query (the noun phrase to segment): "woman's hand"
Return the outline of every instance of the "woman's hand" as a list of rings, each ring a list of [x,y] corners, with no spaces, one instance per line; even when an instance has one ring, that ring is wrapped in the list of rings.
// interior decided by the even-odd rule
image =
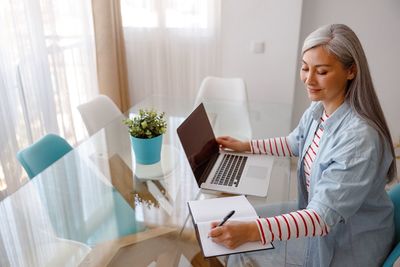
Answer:
[[[233,249],[247,242],[256,241],[260,241],[259,231],[257,225],[255,221],[242,222],[236,221],[228,221],[222,226],[218,226],[219,222],[213,222],[211,225],[212,229],[209,233],[209,237],[212,238],[213,242],[223,245],[229,249]]]
[[[229,136],[223,136],[216,138],[217,143],[222,147],[220,148],[226,148],[230,149],[234,151],[241,152],[251,151],[249,141],[241,141],[236,139]]]

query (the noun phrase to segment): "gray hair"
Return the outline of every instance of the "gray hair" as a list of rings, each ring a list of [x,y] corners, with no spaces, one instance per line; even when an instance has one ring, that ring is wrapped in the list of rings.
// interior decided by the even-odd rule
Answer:
[[[346,90],[346,99],[354,111],[375,129],[376,129],[380,136],[382,141],[390,147],[393,160],[387,174],[387,179],[390,183],[397,175],[394,148],[390,132],[377,96],[374,87],[370,73],[366,57],[361,44],[357,36],[348,26],[341,24],[333,24],[320,27],[309,35],[304,42],[302,53],[303,54],[308,50],[315,47],[320,46],[324,47],[328,52],[336,56],[346,69],[355,65],[356,71],[355,78],[348,82]]]

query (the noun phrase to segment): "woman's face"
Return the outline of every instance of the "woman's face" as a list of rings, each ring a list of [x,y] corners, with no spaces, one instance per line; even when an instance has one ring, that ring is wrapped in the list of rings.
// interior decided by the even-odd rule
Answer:
[[[322,46],[318,46],[308,50],[303,54],[302,65],[300,73],[301,79],[304,83],[306,87],[309,99],[312,101],[322,101],[326,111],[329,114],[333,113],[343,102],[345,98],[345,91],[348,80],[352,80],[355,76],[354,72],[354,68],[345,69],[343,65],[335,56],[331,54]]]

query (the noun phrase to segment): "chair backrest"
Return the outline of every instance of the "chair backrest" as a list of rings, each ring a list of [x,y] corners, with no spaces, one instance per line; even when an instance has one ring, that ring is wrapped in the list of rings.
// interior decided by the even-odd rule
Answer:
[[[195,106],[198,106],[202,102],[206,101],[210,99],[215,100],[227,100],[242,103],[247,105],[247,93],[245,83],[243,79],[239,78],[229,78],[213,77],[209,76],[204,79],[201,84],[195,102]]]
[[[395,234],[395,238],[394,242],[395,246],[391,253],[390,253],[383,266],[385,267],[392,266],[393,266],[394,262],[400,257],[400,184],[397,184],[388,192],[389,196],[393,203],[394,207],[394,216]]]
[[[201,84],[195,102],[195,108],[201,103],[205,103],[206,109],[208,108],[207,103],[217,102],[221,103],[220,109],[210,111],[211,113],[215,113],[216,117],[215,125],[213,125],[213,119],[210,117],[214,132],[216,136],[229,135],[241,139],[252,139],[252,134],[249,111],[248,108],[248,100],[246,86],[244,80],[241,78],[229,78],[213,77],[209,76],[204,79]],[[236,109],[232,114],[228,115],[224,111],[224,103],[235,103]]]
[[[33,144],[26,148],[18,152],[16,157],[24,168],[28,175],[31,180],[34,177],[71,150],[73,149],[66,140],[59,136],[54,134],[48,134]]]
[[[79,111],[87,129],[89,135],[92,135],[105,126],[115,118],[121,115],[121,112],[112,100],[108,97],[104,95],[98,95],[93,99],[86,103],[82,104],[77,107]]]

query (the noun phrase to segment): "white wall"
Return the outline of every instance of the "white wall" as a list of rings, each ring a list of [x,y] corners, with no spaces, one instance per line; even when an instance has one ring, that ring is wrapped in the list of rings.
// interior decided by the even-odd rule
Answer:
[[[375,87],[391,131],[393,137],[396,142],[400,142],[400,1],[396,0],[364,0],[360,1],[356,0],[338,0],[334,1],[326,0],[303,0],[300,39],[300,47],[303,41],[310,32],[322,25],[333,23],[343,23],[348,25],[355,31],[362,43],[368,60]],[[297,79],[295,91],[294,106],[292,118],[292,127],[296,126],[302,113],[308,107],[309,103],[302,83]]]
[[[221,38],[222,46],[222,77],[241,77],[245,79],[249,95],[249,100],[257,102],[274,101],[279,103],[292,104],[298,57],[297,50],[299,39],[302,0],[222,0]],[[261,54],[255,54],[250,51],[251,41],[265,41],[265,52]]]

